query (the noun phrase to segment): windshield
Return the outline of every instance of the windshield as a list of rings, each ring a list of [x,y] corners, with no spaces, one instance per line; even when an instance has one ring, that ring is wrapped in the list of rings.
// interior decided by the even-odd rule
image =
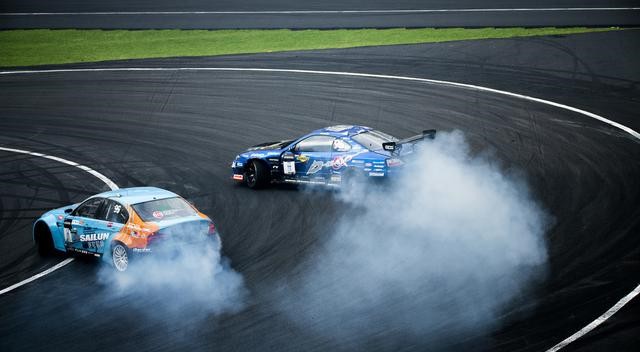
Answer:
[[[383,149],[382,144],[386,142],[391,142],[398,141],[398,139],[394,137],[383,132],[378,131],[374,130],[370,130],[356,135],[351,138],[366,148],[374,151]]]
[[[133,208],[143,221],[147,222],[150,221],[158,221],[196,215],[196,211],[192,208],[190,204],[183,199],[178,197],[170,198],[145,202],[132,205]]]

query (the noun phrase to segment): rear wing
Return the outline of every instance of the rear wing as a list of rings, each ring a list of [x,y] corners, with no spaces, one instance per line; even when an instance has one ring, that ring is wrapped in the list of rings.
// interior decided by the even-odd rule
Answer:
[[[429,130],[423,130],[421,134],[404,139],[394,142],[386,142],[382,144],[383,149],[390,152],[394,153],[400,150],[404,144],[414,143],[426,139],[424,138],[434,139],[436,135],[436,129],[431,129]]]

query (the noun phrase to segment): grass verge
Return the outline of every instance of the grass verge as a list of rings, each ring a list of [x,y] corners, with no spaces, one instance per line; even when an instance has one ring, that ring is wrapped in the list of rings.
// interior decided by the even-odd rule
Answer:
[[[427,43],[476,39],[505,38],[550,35],[559,35],[616,30],[619,28],[558,28],[488,28],[470,29],[456,28],[436,29],[432,28],[410,29],[304,30],[117,30],[14,30],[0,31],[0,66],[4,67],[105,61],[110,60],[172,57],[187,56],[209,56],[235,54],[370,46]]]

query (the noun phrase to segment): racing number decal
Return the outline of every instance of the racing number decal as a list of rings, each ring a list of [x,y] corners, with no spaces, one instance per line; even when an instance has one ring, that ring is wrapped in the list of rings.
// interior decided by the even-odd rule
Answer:
[[[68,243],[72,242],[72,236],[70,228],[64,227],[64,236],[65,242],[69,242]]]
[[[283,164],[284,174],[289,175],[295,174],[296,173],[295,168],[295,162],[293,161],[284,161]]]

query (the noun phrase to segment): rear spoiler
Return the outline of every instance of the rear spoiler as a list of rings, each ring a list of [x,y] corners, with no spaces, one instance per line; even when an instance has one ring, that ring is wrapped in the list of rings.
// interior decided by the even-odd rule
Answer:
[[[397,151],[399,146],[401,150],[402,144],[413,143],[425,139],[425,138],[434,139],[436,135],[436,129],[431,129],[429,130],[423,130],[421,134],[404,139],[394,142],[386,142],[382,144],[383,150],[389,151],[393,153]]]

